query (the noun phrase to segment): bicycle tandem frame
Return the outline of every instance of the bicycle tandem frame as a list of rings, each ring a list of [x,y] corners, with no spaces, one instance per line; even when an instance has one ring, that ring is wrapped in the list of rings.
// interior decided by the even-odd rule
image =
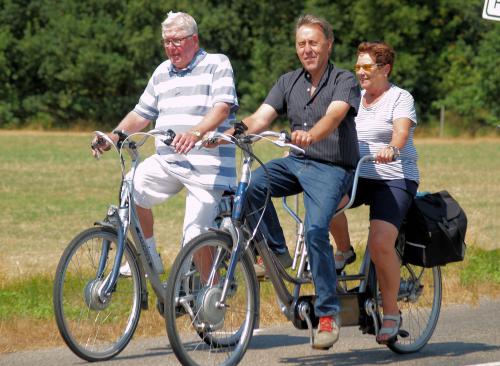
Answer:
[[[244,209],[248,184],[250,180],[252,163],[256,158],[252,151],[251,143],[267,136],[278,137],[274,144],[280,146],[290,146],[281,134],[269,131],[256,135],[243,135],[244,128],[240,127],[242,131],[230,137],[215,132],[213,139],[219,138],[237,145],[243,153],[243,162],[238,186],[231,205],[227,201],[221,205],[231,208],[224,211],[220,228],[211,230],[212,234],[204,234],[194,239],[181,250],[172,267],[174,274],[167,286],[166,308],[167,332],[175,354],[184,365],[202,365],[209,359],[224,351],[229,353],[220,359],[222,365],[235,365],[242,359],[253,333],[248,330],[249,325],[258,323],[259,289],[250,257],[254,255],[253,248],[261,256],[279,303],[281,312],[299,329],[309,329],[312,344],[314,335],[313,328],[319,323],[314,314],[314,295],[300,296],[301,286],[312,283],[311,275],[307,269],[307,252],[305,247],[302,221],[285,203],[285,207],[298,224],[296,248],[292,268],[298,272],[293,276],[286,271],[263,240],[257,243],[244,222]],[[398,300],[410,307],[402,316],[408,316],[412,334],[401,329],[399,336],[410,339],[386,345],[393,351],[399,353],[410,353],[420,350],[431,337],[438,319],[441,301],[441,274],[439,266],[432,268],[431,278],[424,276],[424,268],[401,263],[401,282]],[[341,307],[340,315],[342,326],[359,325],[362,333],[378,334],[381,322],[381,297],[375,273],[375,268],[366,249],[358,274],[338,276],[338,295]],[[226,310],[231,311],[230,301],[235,297],[236,269],[241,262],[242,273],[246,273],[246,284],[250,289],[246,310],[235,309],[235,313],[246,312],[244,321],[235,333],[229,325],[227,341],[224,337],[226,333],[215,334],[223,325]],[[191,266],[194,253],[208,246],[218,246],[217,255],[209,269],[211,279],[197,290],[180,292],[181,282],[195,274],[196,267],[183,275],[183,266]],[[361,164],[374,160],[374,156],[366,156],[360,160],[355,172],[351,200],[337,214],[349,208],[354,201]],[[184,335],[174,323],[186,315],[190,317],[187,326],[195,330],[194,339]],[[213,280],[218,272],[225,274],[221,284]],[[346,283],[359,280],[359,286],[349,289]],[[288,290],[285,281],[295,285],[292,293]],[[420,301],[425,301],[425,310],[421,311]],[[431,291],[430,298],[426,299],[428,286]],[[402,231],[398,242],[405,241]],[[212,325],[212,319],[218,321]]]

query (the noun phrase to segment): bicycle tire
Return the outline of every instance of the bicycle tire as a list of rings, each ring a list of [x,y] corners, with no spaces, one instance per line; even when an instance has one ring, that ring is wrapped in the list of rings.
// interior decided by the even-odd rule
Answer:
[[[442,280],[440,267],[426,268],[416,266],[409,264],[401,264],[401,278],[400,289],[398,295],[398,306],[402,315],[402,329],[408,332],[408,337],[398,336],[397,341],[386,346],[394,352],[400,354],[405,354],[417,352],[427,344],[433,334],[439,318],[442,298]]]
[[[63,253],[59,262],[55,276],[53,294],[53,303],[56,322],[61,336],[70,349],[79,357],[89,362],[107,360],[116,356],[127,346],[135,331],[140,317],[142,280],[137,263],[137,254],[131,242],[127,239],[123,256],[122,263],[129,262],[131,277],[119,277],[112,294],[108,301],[104,304],[98,299],[96,289],[112,268],[116,252],[117,240],[117,234],[113,229],[104,227],[93,227],[82,232],[71,241]],[[110,244],[103,275],[100,279],[96,278],[97,269],[105,241]]]
[[[167,332],[172,349],[181,364],[190,366],[207,365],[236,365],[244,355],[251,339],[259,306],[258,284],[252,262],[246,253],[241,258],[236,267],[235,280],[228,291],[225,309],[219,309],[215,305],[220,298],[232,247],[232,241],[229,235],[219,232],[208,232],[195,238],[180,251],[173,265],[166,289],[165,316]],[[202,273],[209,273],[214,265],[219,278],[212,284],[208,284]],[[180,299],[184,300],[194,318],[189,313],[180,303]],[[202,324],[206,327],[203,329],[195,328],[194,324]],[[213,265],[218,253],[220,260]],[[210,258],[203,263],[199,258]]]

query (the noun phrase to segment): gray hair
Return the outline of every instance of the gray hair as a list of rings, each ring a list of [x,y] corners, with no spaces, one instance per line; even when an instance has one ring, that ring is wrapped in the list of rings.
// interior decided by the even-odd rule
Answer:
[[[309,14],[307,14],[299,17],[296,23],[295,31],[297,32],[299,28],[305,25],[319,25],[321,28],[325,36],[329,40],[334,41],[334,36],[331,24],[323,18],[321,17]]]
[[[193,17],[187,13],[170,11],[167,15],[167,18],[161,23],[162,29],[162,37],[165,38],[165,34],[169,29],[174,28],[184,31],[188,35],[198,34],[198,29],[197,24]]]

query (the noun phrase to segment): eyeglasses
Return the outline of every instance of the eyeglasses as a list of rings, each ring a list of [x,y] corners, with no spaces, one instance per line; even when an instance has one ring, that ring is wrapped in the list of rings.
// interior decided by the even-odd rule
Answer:
[[[184,40],[193,36],[193,34],[192,34],[185,36],[185,37],[173,39],[163,39],[161,40],[161,44],[165,47],[172,45],[176,47],[182,46],[181,45],[183,40]]]
[[[382,64],[364,64],[362,65],[356,64],[354,67],[355,72],[359,72],[362,68],[365,72],[370,72],[374,71],[377,67],[382,66]]]

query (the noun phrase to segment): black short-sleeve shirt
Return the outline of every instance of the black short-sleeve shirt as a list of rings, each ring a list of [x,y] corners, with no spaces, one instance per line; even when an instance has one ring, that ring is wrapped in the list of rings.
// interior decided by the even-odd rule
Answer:
[[[306,148],[306,157],[342,166],[348,168],[354,168],[359,160],[359,153],[356,129],[354,119],[358,111],[360,100],[360,89],[353,74],[345,70],[340,69],[329,63],[314,94],[310,96],[311,81],[310,74],[302,68],[288,73],[280,77],[269,93],[264,102],[274,108],[279,115],[287,117],[290,122],[292,131],[299,130],[308,131],[325,115],[328,107],[333,101],[344,101],[351,106],[346,116],[337,129],[324,139]]]

